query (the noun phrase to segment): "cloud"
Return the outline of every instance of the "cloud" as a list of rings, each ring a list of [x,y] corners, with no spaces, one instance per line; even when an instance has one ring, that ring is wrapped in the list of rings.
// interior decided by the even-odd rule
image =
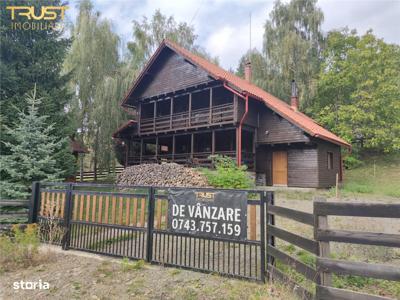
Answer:
[[[231,68],[236,69],[240,58],[249,48],[249,14],[252,13],[252,47],[262,51],[264,25],[273,6],[273,0],[264,1],[258,0],[241,1],[237,0],[176,0],[172,1],[158,0],[93,0],[96,10],[100,11],[103,17],[111,20],[115,30],[126,44],[132,37],[132,20],[141,20],[143,16],[150,18],[158,8],[165,15],[173,15],[177,22],[186,22],[194,26],[198,38],[197,43],[204,48],[213,56],[218,56],[223,67],[227,69]],[[325,21],[322,27],[325,32],[337,28],[348,27],[357,29],[360,34],[371,28],[376,34],[387,42],[400,43],[400,36],[398,32],[398,25],[400,17],[400,0],[321,0],[317,3],[322,9],[325,15]],[[78,12],[76,8],[77,1],[71,1],[70,8],[67,12],[67,16],[74,21]]]
[[[383,38],[386,42],[393,43],[400,43],[400,36],[398,33],[400,14],[400,1],[394,0],[382,0],[378,1],[366,0],[335,1],[331,0],[323,0],[318,2],[325,15],[325,20],[322,28],[326,31],[347,26],[351,29],[356,29],[360,35],[364,33],[371,28],[377,36]]]

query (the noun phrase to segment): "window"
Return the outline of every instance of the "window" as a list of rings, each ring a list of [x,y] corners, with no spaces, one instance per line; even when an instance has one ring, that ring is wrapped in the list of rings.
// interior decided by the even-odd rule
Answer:
[[[333,169],[333,152],[327,152],[327,169]]]

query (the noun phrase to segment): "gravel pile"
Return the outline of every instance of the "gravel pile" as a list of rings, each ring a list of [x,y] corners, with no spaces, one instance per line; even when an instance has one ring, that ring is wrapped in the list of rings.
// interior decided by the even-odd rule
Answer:
[[[117,180],[117,184],[122,185],[141,185],[166,186],[189,187],[208,187],[207,178],[198,171],[192,168],[185,167],[175,163],[162,163],[160,164],[144,164],[127,167],[123,172],[118,175]]]

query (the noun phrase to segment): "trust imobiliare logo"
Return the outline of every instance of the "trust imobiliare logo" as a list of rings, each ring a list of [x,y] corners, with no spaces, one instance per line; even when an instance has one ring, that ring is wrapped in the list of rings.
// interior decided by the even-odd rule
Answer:
[[[36,8],[36,10],[34,6],[7,6],[6,10],[10,12],[10,17],[12,21],[10,25],[12,30],[43,30],[60,29],[62,23],[56,21],[58,20],[64,20],[65,12],[68,8],[68,6],[41,6],[40,8]]]

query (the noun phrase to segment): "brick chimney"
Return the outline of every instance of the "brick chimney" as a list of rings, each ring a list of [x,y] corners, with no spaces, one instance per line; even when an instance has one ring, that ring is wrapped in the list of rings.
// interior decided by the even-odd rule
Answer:
[[[298,93],[297,86],[295,80],[292,80],[291,87],[291,107],[294,111],[298,111],[299,102],[298,97]]]
[[[252,76],[252,71],[251,62],[249,61],[248,60],[245,64],[245,80],[249,82],[251,82]]]

